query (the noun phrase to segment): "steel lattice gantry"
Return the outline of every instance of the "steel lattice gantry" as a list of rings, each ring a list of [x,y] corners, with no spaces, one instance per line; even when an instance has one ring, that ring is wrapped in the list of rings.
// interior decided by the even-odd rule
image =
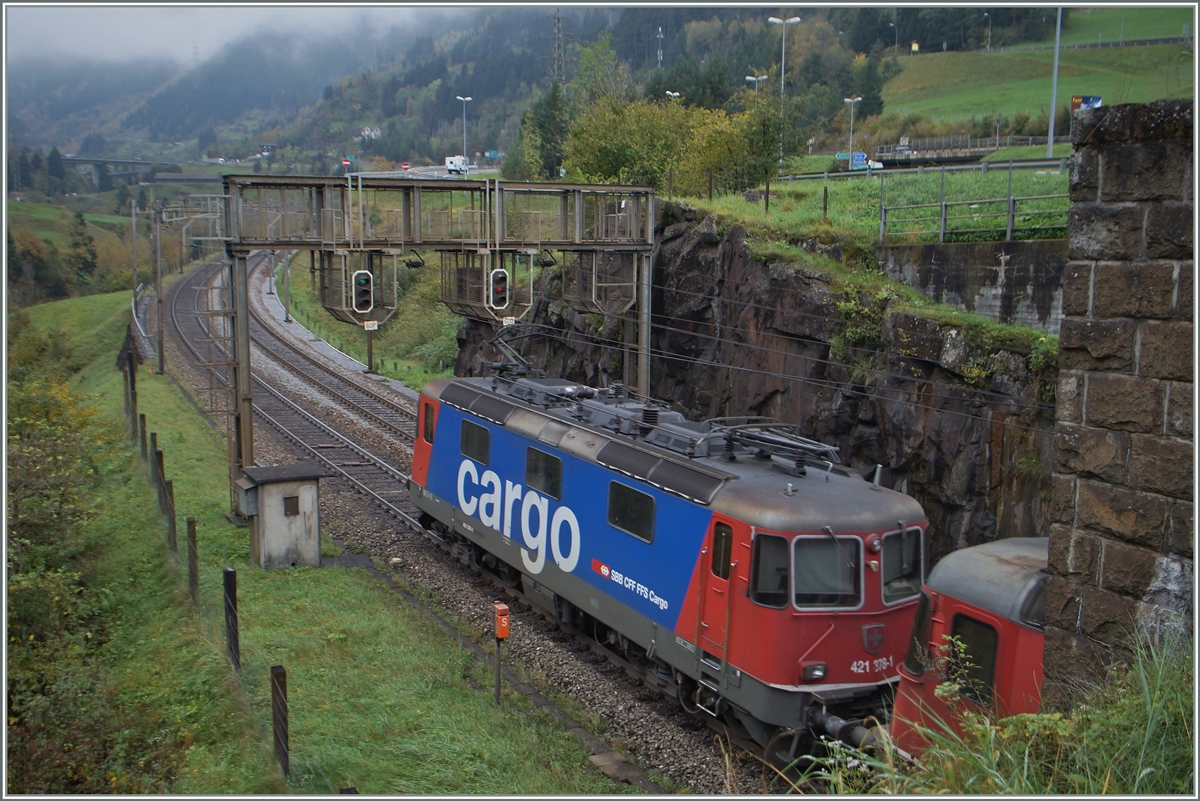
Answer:
[[[580,309],[605,314],[623,314],[636,302],[637,279],[653,246],[653,191],[646,187],[410,179],[353,174],[344,179],[277,176],[227,176],[228,230],[240,249],[305,249],[322,251],[322,274],[333,269],[333,257],[363,252],[397,256],[410,250],[439,252],[442,271],[442,298],[455,313],[499,320],[520,318],[532,303],[532,287],[538,268],[554,262],[542,251],[563,253],[566,298]],[[503,271],[509,289],[498,298],[492,289],[497,271]],[[323,297],[326,307],[338,316],[347,311],[336,296]],[[345,286],[346,276],[327,280],[329,286]]]
[[[420,251],[439,253],[442,301],[457,314],[506,323],[522,318],[533,304],[533,287],[540,270],[562,263],[564,299],[581,311],[621,316],[636,304],[639,310],[637,387],[649,385],[649,320],[651,257],[654,241],[654,193],[650,187],[407,178],[359,173],[343,177],[224,175],[222,232],[230,265],[231,351],[234,355],[235,427],[231,473],[239,478],[241,466],[253,466],[246,276],[248,254],[255,250],[308,250],[321,278],[321,303],[340,320],[360,324],[387,319],[396,309],[396,264],[402,258],[411,265],[421,264]],[[348,304],[350,277],[360,269],[373,272],[375,300],[371,314],[359,314]]]

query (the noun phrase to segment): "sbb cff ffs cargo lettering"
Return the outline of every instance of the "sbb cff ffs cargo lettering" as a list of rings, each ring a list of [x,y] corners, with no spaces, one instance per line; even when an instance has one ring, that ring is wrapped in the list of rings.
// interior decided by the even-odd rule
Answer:
[[[836,449],[801,436],[796,427],[758,416],[691,422],[659,403],[631,399],[619,385],[602,391],[563,380],[498,377],[431,380],[422,391],[410,489],[427,528],[465,558],[515,588],[566,627],[581,630],[605,644],[650,684],[698,717],[708,718],[783,760],[808,751],[822,735],[862,746],[875,738],[871,727],[886,720],[925,572],[926,516],[917,501],[839,466]]]

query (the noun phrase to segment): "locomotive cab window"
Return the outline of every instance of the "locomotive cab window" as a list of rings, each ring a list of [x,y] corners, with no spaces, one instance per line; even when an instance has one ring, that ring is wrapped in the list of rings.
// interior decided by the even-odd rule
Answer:
[[[952,670],[962,677],[959,682],[963,687],[963,695],[981,704],[989,703],[992,697],[998,642],[997,630],[988,624],[963,614],[956,614],[953,619],[951,635],[963,645],[961,651],[949,654]]]
[[[794,544],[795,585],[794,596],[796,607],[832,607],[849,608],[858,607],[862,600],[861,573],[861,540],[856,537],[819,536],[796,537]]]
[[[788,548],[787,540],[783,537],[759,534],[754,538],[752,561],[751,597],[754,602],[769,607],[781,608],[787,605],[789,581]]]
[[[732,528],[725,523],[717,523],[714,527],[711,568],[713,575],[721,579],[728,579],[730,570],[730,562],[732,538]]]
[[[654,533],[655,513],[655,502],[653,497],[616,482],[611,482],[610,487],[608,510],[608,522],[616,528],[648,543],[652,542]]]
[[[425,442],[432,444],[434,441],[435,418],[433,405],[429,403],[422,404],[423,424],[422,436]]]
[[[919,592],[923,578],[923,560],[922,533],[920,529],[914,527],[884,535],[882,553],[882,596],[885,604],[891,604],[910,599]]]
[[[557,500],[561,499],[562,463],[560,459],[536,449],[530,447],[527,451],[526,480],[526,485],[530,488]]]
[[[489,463],[490,437],[490,432],[482,426],[464,420],[462,424],[460,449],[463,455],[485,465]]]

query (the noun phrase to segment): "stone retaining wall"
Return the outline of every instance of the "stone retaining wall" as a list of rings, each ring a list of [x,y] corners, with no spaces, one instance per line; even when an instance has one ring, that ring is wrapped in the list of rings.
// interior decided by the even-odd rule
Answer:
[[[1072,680],[1097,673],[1108,660],[1128,657],[1128,636],[1140,626],[1154,636],[1172,627],[1191,631],[1193,587],[1193,132],[1191,100],[1124,105],[1081,111],[1074,123],[1066,265],[1063,291],[1057,416],[1053,464],[1044,693],[1048,704],[1061,703]]]
[[[875,253],[879,264],[890,276],[915,288],[927,297],[994,320],[1026,326],[1050,334],[1058,334],[1062,315],[1062,278],[1066,257],[1065,239],[1048,240],[876,246]]]

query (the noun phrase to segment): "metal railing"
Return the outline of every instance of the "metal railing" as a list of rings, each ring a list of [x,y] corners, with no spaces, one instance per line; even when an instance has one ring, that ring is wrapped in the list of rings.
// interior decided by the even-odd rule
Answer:
[[[1192,44],[1192,37],[1167,37],[1161,38],[1130,40],[1120,39],[1116,40],[1069,44],[1060,44],[1059,49],[1120,48],[1126,47],[1174,44],[1183,44],[1190,49]],[[1055,50],[1055,44],[1032,45],[1001,47],[993,47],[990,52],[1037,51]],[[971,52],[984,53],[989,51],[985,48],[978,48]]]
[[[1009,196],[995,199],[952,201],[880,207],[880,244],[931,241],[935,234],[938,244],[948,241],[997,241],[1003,233],[1003,241],[1012,241],[1017,234],[1020,239],[1059,238],[1047,236],[1045,232],[1061,232],[1060,237],[1065,235],[1068,204],[1063,203],[1061,208],[1054,208],[1055,201],[1067,201],[1066,193],[1029,196]]]
[[[965,164],[950,164],[933,166],[897,167],[821,173],[793,174],[779,177],[773,180],[778,183],[805,180],[823,180],[864,177],[871,177],[949,173],[978,172],[986,175],[989,171],[1000,170],[1012,171],[1033,169],[1040,170],[1056,169],[1060,174],[1067,172],[1069,159],[1065,158],[1052,159],[1028,160],[1002,162],[980,162]]]
[[[1027,147],[1047,144],[1048,137],[1044,136],[1011,136],[989,137],[954,136],[917,139],[906,145],[878,145],[875,150],[875,157],[907,156],[934,151],[969,150],[997,150],[1010,147]],[[1058,136],[1053,139],[1056,144],[1065,144],[1070,142],[1070,136]]]

